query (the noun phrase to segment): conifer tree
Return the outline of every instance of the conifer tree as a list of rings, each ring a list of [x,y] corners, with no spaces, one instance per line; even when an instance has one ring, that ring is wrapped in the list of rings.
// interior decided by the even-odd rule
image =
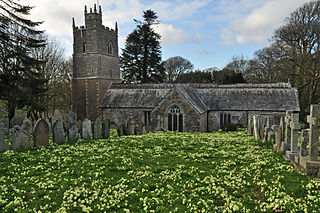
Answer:
[[[137,27],[132,33],[128,35],[126,40],[125,47],[122,51],[123,51],[122,55],[120,58],[120,64],[123,78],[126,83],[159,83],[165,81],[165,69],[164,69],[161,57],[160,35],[154,31],[153,26],[159,23],[157,20],[157,16],[155,12],[151,10],[145,10],[143,16],[144,20],[143,22],[135,20]]]
[[[0,0],[0,82],[0,99],[7,101],[8,112],[8,116],[11,120],[15,113],[15,109],[20,108],[27,105],[38,110],[44,110],[41,98],[44,94],[45,90],[43,77],[38,68],[41,62],[31,56],[31,51],[34,49],[45,45],[45,41],[38,37],[44,32],[34,29],[42,22],[34,22],[26,18],[32,8],[32,7],[19,4],[16,0]]]

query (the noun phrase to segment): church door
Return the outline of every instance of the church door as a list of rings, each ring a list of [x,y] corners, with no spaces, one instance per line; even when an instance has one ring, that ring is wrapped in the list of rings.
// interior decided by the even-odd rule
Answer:
[[[172,106],[168,111],[168,130],[171,131],[176,131],[183,132],[183,115],[180,110],[178,106],[174,105],[176,106]]]

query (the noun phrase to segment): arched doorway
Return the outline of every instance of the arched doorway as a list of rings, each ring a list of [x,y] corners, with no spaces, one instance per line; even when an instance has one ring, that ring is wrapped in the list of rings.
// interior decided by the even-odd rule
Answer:
[[[182,114],[180,109],[177,105],[173,105],[175,106],[170,107],[168,111],[168,130],[171,131],[176,131],[183,132],[183,114]]]

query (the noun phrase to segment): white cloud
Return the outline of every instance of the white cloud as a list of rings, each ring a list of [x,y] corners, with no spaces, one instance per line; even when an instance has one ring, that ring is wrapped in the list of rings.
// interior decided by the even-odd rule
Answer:
[[[173,25],[165,24],[160,24],[156,26],[155,27],[155,31],[161,35],[161,39],[162,45],[167,46],[177,45],[180,44],[188,38],[189,36],[186,32],[179,28],[174,27]]]
[[[210,53],[208,51],[202,48],[199,48],[198,51],[200,54],[208,55]]]
[[[265,2],[259,7],[255,8],[251,8],[251,11],[245,15],[238,13],[230,15],[229,25],[221,29],[220,32],[221,40],[222,38],[224,44],[228,45],[232,45],[236,43],[242,44],[251,43],[263,44],[271,37],[274,30],[282,24],[285,18],[289,16],[291,12],[302,5],[303,3],[309,0],[270,0]],[[251,0],[243,0],[239,2],[254,2]],[[229,11],[234,11],[232,6],[226,9]]]

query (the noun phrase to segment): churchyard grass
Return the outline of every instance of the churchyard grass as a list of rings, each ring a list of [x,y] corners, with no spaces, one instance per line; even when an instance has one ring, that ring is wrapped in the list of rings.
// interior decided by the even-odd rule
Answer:
[[[131,136],[117,137],[113,131],[110,139],[106,140],[87,141],[81,140],[74,144],[57,145],[52,144],[48,147],[43,147],[20,151],[8,151],[0,154],[0,212],[34,212],[38,211],[47,212],[116,212],[167,212],[171,211],[210,212],[234,211],[247,212],[267,211],[286,212],[294,211],[299,212],[317,212],[320,208],[320,179],[309,177],[299,172],[291,165],[284,161],[282,156],[272,151],[271,144],[262,142],[250,136],[242,130],[235,132],[193,133],[160,132],[139,136]]]

